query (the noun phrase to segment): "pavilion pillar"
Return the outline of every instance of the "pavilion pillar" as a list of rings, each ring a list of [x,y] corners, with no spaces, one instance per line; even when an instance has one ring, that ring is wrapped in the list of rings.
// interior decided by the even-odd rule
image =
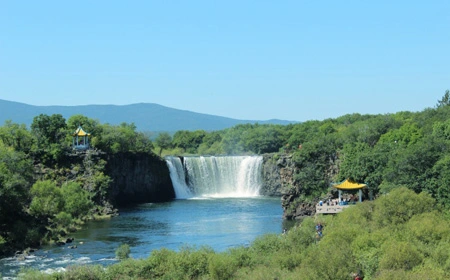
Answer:
[[[338,190],[339,198],[339,202],[343,201],[342,200],[341,197],[342,195],[341,190]]]
[[[362,202],[362,189],[359,189],[359,202]]]

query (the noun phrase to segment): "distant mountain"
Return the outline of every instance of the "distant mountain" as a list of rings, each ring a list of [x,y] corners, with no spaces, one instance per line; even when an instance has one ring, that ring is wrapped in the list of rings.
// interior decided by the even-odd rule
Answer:
[[[32,122],[34,117],[40,114],[60,114],[67,119],[73,115],[80,114],[98,120],[102,123],[107,123],[115,125],[125,122],[135,124],[138,130],[143,131],[165,131],[172,132],[180,130],[198,130],[200,129],[208,131],[220,130],[234,126],[238,124],[250,123],[269,124],[279,124],[284,125],[297,122],[273,119],[264,121],[250,120],[241,120],[175,109],[152,103],[143,103],[127,105],[94,105],[72,106],[36,106],[15,102],[0,99],[0,126],[7,120],[11,120],[16,123],[25,124],[29,127]]]

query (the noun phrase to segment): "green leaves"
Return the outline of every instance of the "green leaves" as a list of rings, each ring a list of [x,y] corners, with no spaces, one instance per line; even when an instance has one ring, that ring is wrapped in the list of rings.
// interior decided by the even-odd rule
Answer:
[[[423,192],[417,195],[411,190],[404,187],[400,187],[395,189],[388,194],[375,201],[374,206],[375,204],[376,211],[373,217],[374,221],[381,226],[394,225],[392,226],[405,223],[415,215],[431,211],[434,207],[435,201],[431,196]]]
[[[90,209],[92,208],[93,204],[89,197],[89,193],[80,187],[79,183],[71,182],[63,185],[62,188],[62,192],[64,199],[64,210],[72,216],[75,217],[79,217],[87,214]]]
[[[127,244],[121,244],[117,249],[115,253],[117,259],[122,260],[129,258],[130,251],[131,253],[130,246]]]
[[[444,96],[439,100],[438,101],[438,102],[436,106],[438,108],[450,105],[450,90],[446,90]]]
[[[61,114],[54,114],[50,116],[43,114],[39,114],[41,115],[35,117],[31,125],[32,132],[37,136],[38,142],[38,147],[44,147],[50,144],[55,143],[60,143],[61,139],[65,139],[65,130],[67,126],[65,120]]]
[[[155,140],[156,145],[159,147],[159,156],[161,156],[162,151],[171,147],[172,143],[172,138],[169,133],[165,132],[163,132],[159,134]]]
[[[107,124],[101,125],[101,134],[93,134],[92,144],[97,148],[105,152],[113,153],[128,152],[141,152],[152,153],[153,145],[149,137],[143,133],[136,131],[136,126],[133,124],[122,123],[122,124],[118,126],[114,126]]]
[[[34,184],[31,189],[32,200],[29,209],[31,215],[38,217],[45,218],[52,217],[59,213],[63,208],[64,204],[64,200],[63,195],[60,188],[56,186],[54,182],[48,180],[44,181],[39,181]]]

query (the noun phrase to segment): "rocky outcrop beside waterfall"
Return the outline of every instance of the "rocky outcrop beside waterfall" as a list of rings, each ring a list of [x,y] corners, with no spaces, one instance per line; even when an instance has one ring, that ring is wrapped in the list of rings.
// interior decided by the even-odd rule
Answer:
[[[273,154],[264,154],[263,157],[263,185],[260,194],[270,196],[281,196],[285,194],[290,188],[294,183],[293,175],[295,168],[294,164],[291,159],[291,156],[287,155]]]
[[[265,154],[263,157],[263,185],[260,192],[262,195],[275,196],[281,196],[281,202],[283,209],[283,218],[288,219],[300,219],[306,216],[311,216],[315,214],[315,202],[301,202],[298,200],[299,196],[298,190],[301,188],[300,183],[293,179],[297,169],[291,155],[287,154]]]
[[[113,203],[118,206],[122,206],[130,204],[167,201],[175,198],[175,194],[167,165],[165,160],[153,155],[146,153],[119,153],[115,154],[107,155],[106,174],[111,177],[112,181],[109,193]]]

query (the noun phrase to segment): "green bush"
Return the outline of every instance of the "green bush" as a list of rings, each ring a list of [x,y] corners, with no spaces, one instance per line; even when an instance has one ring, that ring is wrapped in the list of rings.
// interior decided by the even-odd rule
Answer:
[[[71,214],[65,212],[61,212],[57,214],[53,220],[60,226],[65,228],[69,227],[72,223],[73,222],[73,218]]]
[[[210,277],[213,279],[223,280],[228,279],[232,279],[234,274],[237,269],[237,262],[231,255],[227,254],[216,254],[211,256],[209,260],[209,265],[208,269]]]
[[[93,265],[81,266],[75,265],[77,266],[70,266],[66,268],[66,271],[63,278],[65,280],[97,280],[104,279],[104,273],[105,275],[104,269],[102,266],[98,265]]]
[[[388,194],[375,201],[375,206],[377,210],[373,215],[374,219],[380,226],[395,225],[401,224],[407,221],[414,215],[431,211],[435,205],[435,200],[430,195],[423,193],[417,195],[414,191],[410,190],[405,187],[402,187],[395,189]]]
[[[39,181],[34,184],[31,189],[32,200],[30,206],[30,213],[35,216],[40,217],[51,217],[55,215],[61,211],[64,205],[64,200],[61,191],[61,189],[57,187],[55,183],[49,180],[44,181]]]
[[[74,217],[86,216],[93,204],[89,197],[89,193],[83,189],[80,184],[73,182],[63,184],[62,189],[62,193],[64,197],[64,208],[66,212],[70,214]]]
[[[175,260],[175,264],[178,269],[186,278],[191,279],[199,277],[203,275],[207,275],[208,271],[209,259],[214,253],[213,249],[207,246],[204,246],[197,249],[195,247],[191,247],[183,247],[177,254]]]
[[[422,262],[423,257],[417,249],[412,243],[408,242],[404,242],[396,240],[391,240],[390,242],[386,242],[382,247],[383,255],[380,260],[380,269],[397,270],[399,269],[404,270],[411,270]]]
[[[264,235],[256,238],[251,245],[251,251],[252,251],[257,254],[264,255],[264,256],[272,253],[276,252],[281,249],[282,245],[282,238],[280,235],[276,234],[266,234]]]
[[[156,276],[159,276],[167,274],[167,273],[176,268],[173,262],[177,254],[175,251],[170,250],[166,248],[163,248],[159,250],[154,250],[152,251],[150,256],[147,260],[149,264],[152,268]]]
[[[130,247],[128,244],[121,244],[117,249],[115,253],[117,259],[122,260],[129,258],[130,252],[131,252]]]
[[[107,267],[104,279],[152,279],[156,278],[153,268],[148,260],[142,260],[126,259],[118,263]]]
[[[236,248],[231,248],[228,252],[235,261],[236,264],[239,268],[244,267],[252,267],[254,263],[254,259],[249,249],[250,248],[242,247],[238,247]]]

